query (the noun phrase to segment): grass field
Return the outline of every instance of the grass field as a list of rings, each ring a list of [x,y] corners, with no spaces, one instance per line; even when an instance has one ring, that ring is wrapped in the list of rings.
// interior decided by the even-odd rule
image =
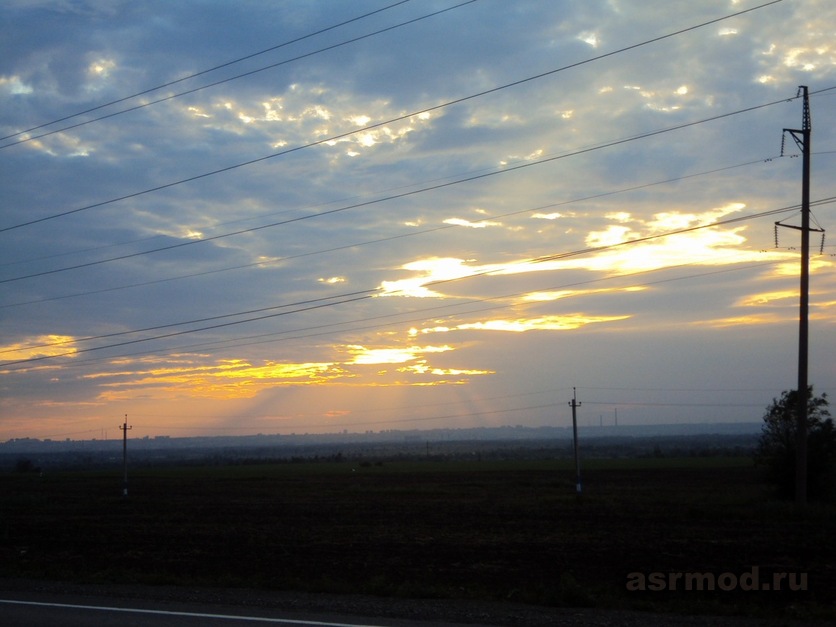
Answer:
[[[749,458],[663,458],[634,460],[590,460],[584,467],[584,496],[576,497],[572,464],[565,461],[421,461],[383,464],[309,463],[142,469],[132,472],[129,497],[123,499],[119,472],[54,472],[45,475],[0,473],[0,575],[77,581],[246,587],[387,595],[506,599],[545,605],[582,605],[678,611],[836,617],[836,505],[811,505],[800,511],[790,504],[771,500]],[[709,574],[718,590],[683,590],[685,578],[671,579],[670,573]],[[748,590],[754,573],[761,584],[783,582],[782,590]],[[643,577],[648,590],[632,591],[626,585]],[[774,573],[788,573],[786,580],[773,579]],[[786,589],[800,586],[804,574],[807,590]]]

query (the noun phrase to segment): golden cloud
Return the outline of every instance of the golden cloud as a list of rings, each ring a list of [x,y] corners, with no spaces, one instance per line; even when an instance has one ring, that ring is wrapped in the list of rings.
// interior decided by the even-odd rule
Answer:
[[[561,290],[532,292],[524,296],[522,300],[534,302],[548,302],[576,296],[585,296],[597,294],[609,294],[621,292],[634,292],[645,291],[647,288],[643,286],[632,286],[624,288],[609,288],[586,290]]]
[[[78,351],[75,345],[76,339],[72,336],[48,334],[46,335],[34,336],[20,342],[0,346],[0,357],[5,361],[15,361],[62,355],[72,356]]]
[[[444,219],[444,223],[452,225],[478,229],[486,228],[490,226],[501,226],[501,223],[489,220],[485,220],[477,222],[473,222],[465,219],[457,218]]]
[[[425,360],[420,360],[418,363],[409,365],[398,369],[399,372],[405,372],[417,374],[427,374],[435,376],[471,376],[495,374],[494,370],[470,369],[444,368],[430,367]]]
[[[575,329],[595,323],[618,321],[630,318],[630,315],[606,316],[594,316],[577,313],[529,318],[520,318],[512,320],[500,319],[470,323],[465,323],[453,326],[435,327],[421,329],[420,332],[425,334],[432,333],[449,332],[459,330],[475,330],[512,332],[519,333],[536,330],[555,330],[559,331]]]
[[[787,315],[783,316],[776,313],[765,313],[759,314],[731,317],[714,319],[715,320],[699,321],[691,323],[696,326],[707,326],[715,328],[723,328],[737,326],[747,326],[784,323],[794,319],[792,315]]]
[[[493,264],[470,265],[469,261],[457,258],[428,257],[402,265],[401,269],[415,273],[409,278],[381,282],[382,296],[430,297],[441,298],[445,296],[432,286],[473,276],[504,275],[571,269],[579,269],[612,274],[624,274],[656,270],[684,264],[716,266],[750,262],[787,259],[788,253],[780,251],[766,252],[745,249],[744,226],[726,228],[719,226],[700,228],[746,208],[743,203],[728,203],[721,206],[697,213],[671,211],[658,213],[645,222],[633,220],[628,212],[612,212],[606,216],[615,222],[600,230],[589,232],[585,240],[587,246],[602,250],[581,256],[546,256]],[[536,214],[540,218],[554,219],[561,214]],[[466,226],[483,225],[460,220],[454,222]],[[655,239],[631,243],[648,236]],[[682,233],[672,233],[690,228],[695,230]]]
[[[397,364],[404,363],[418,359],[421,355],[429,353],[439,353],[454,350],[448,346],[433,346],[421,347],[415,346],[404,348],[381,348],[373,349],[357,345],[351,345],[346,347],[347,351],[354,356],[349,363],[363,365],[390,364]]]
[[[797,290],[783,290],[778,291],[762,293],[745,296],[736,302],[734,306],[748,307],[768,306],[779,301],[784,301],[780,303],[786,306],[788,299],[797,300],[799,295]]]

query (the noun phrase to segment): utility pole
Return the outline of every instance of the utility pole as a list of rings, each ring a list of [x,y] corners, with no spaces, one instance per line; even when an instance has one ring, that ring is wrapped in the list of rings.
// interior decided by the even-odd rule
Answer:
[[[809,303],[810,195],[811,123],[808,87],[800,85],[798,93],[803,99],[802,130],[784,128],[783,133],[789,133],[801,151],[803,159],[802,172],[801,237],[800,297],[797,403],[796,454],[795,499],[797,505],[805,505],[807,498],[807,464],[808,406],[808,350],[809,342],[808,325]],[[778,223],[775,224],[779,226],[789,226]]]
[[[576,398],[576,390],[573,386],[573,400],[569,403],[572,408],[573,438],[574,454],[576,473],[576,492],[579,497],[582,493],[582,488],[579,453],[577,422],[577,408],[581,405]]]
[[[124,469],[123,490],[123,497],[128,497],[128,476],[127,453],[127,431],[133,427],[127,425],[127,414],[125,414],[124,424],[118,427],[123,431],[123,465]]]

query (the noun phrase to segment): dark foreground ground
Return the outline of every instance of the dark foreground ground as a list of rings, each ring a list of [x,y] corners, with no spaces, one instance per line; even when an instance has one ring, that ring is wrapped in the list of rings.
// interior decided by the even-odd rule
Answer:
[[[740,459],[692,458],[590,462],[584,473],[584,497],[576,498],[572,466],[563,462],[405,462],[384,464],[312,463],[138,470],[131,475],[130,496],[122,498],[120,473],[51,472],[45,475],[0,473],[0,576],[9,580],[21,578],[89,584],[142,584],[164,589],[244,589],[263,593],[310,592],[406,600],[435,599],[555,608],[590,608],[782,618],[836,618],[836,506],[811,505],[800,511],[792,505],[771,500],[750,462]]]

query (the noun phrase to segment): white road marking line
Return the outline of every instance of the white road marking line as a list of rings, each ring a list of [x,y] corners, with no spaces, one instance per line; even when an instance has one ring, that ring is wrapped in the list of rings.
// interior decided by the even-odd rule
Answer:
[[[0,599],[0,604],[62,608],[144,614],[206,618],[259,622],[304,625],[323,627],[381,627],[383,626],[364,625],[358,624],[288,619],[277,618],[201,613],[132,608],[84,605]]]

